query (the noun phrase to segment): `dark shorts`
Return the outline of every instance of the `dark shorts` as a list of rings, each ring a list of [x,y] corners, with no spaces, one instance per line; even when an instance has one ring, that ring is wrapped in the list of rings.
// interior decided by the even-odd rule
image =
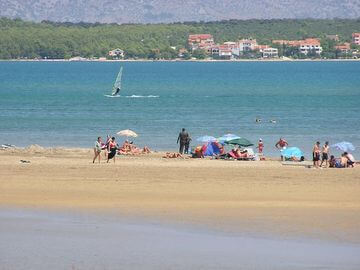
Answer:
[[[322,156],[322,160],[328,160],[328,153],[323,153]]]
[[[320,159],[320,154],[318,153],[313,153],[313,161],[319,161]]]

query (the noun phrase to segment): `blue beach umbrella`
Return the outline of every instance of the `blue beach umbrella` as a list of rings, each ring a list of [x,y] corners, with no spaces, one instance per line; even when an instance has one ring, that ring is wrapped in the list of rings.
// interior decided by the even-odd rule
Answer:
[[[240,137],[236,135],[232,134],[226,134],[222,136],[217,139],[220,142],[225,142],[236,139],[239,139]]]
[[[281,155],[287,158],[295,157],[299,159],[303,156],[303,152],[297,147],[291,147],[281,150]]]
[[[212,136],[208,136],[207,135],[197,138],[197,141],[204,143],[213,142],[217,141],[216,140],[216,138]]]
[[[355,148],[353,144],[349,142],[343,141],[344,142],[340,142],[332,145],[330,146],[344,152],[353,151],[355,150]]]

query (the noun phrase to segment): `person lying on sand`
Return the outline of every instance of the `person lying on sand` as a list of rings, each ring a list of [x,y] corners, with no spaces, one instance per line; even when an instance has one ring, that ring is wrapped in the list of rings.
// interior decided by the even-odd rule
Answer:
[[[134,145],[133,143],[126,140],[122,146],[120,148],[118,152],[119,154],[126,155],[131,155],[146,154],[151,153],[150,149],[146,146],[142,149],[139,148]]]
[[[165,158],[183,158],[183,156],[179,153],[172,153],[168,152],[162,157]]]
[[[142,148],[142,153],[145,154],[150,154],[151,152],[150,148],[149,148],[146,146],[144,146],[143,150]]]

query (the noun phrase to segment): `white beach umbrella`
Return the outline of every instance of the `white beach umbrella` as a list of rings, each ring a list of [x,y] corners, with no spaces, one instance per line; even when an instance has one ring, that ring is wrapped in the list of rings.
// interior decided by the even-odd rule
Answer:
[[[126,130],[122,130],[116,133],[118,134],[116,135],[129,137],[134,137],[134,138],[138,137],[138,134],[135,132],[131,130],[127,129]]]

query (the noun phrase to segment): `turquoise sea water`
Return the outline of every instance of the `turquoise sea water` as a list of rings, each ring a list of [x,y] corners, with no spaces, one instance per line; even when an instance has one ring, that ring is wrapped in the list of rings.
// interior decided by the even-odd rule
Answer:
[[[219,136],[226,133],[234,133],[256,142],[260,137],[265,141],[265,154],[278,155],[274,145],[281,135],[292,145],[301,147],[309,158],[313,143],[317,140],[333,143],[344,140],[352,142],[358,148],[355,152],[356,157],[360,158],[360,62],[216,62],[206,63],[184,62],[0,62],[0,143],[9,143],[22,146],[36,143],[45,146],[69,146],[92,147],[98,135],[114,134],[121,129],[133,129],[140,135],[135,142],[140,145],[147,145],[158,150],[177,150],[176,140],[179,130],[183,127],[187,128],[193,137],[193,144],[197,136],[208,135]],[[103,95],[110,93],[113,82],[121,65],[124,65],[122,98],[108,98]],[[257,116],[263,120],[261,124],[254,123]],[[276,119],[276,124],[269,123],[269,119]]]

